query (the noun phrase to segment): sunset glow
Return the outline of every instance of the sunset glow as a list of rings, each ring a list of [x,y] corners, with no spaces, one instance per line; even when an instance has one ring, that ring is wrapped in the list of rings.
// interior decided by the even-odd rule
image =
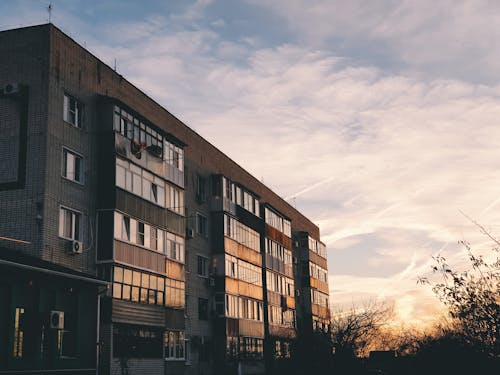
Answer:
[[[429,275],[433,255],[441,254],[459,267],[465,257],[459,240],[467,240],[478,253],[491,245],[469,217],[493,233],[500,233],[500,169],[498,165],[500,96],[498,48],[500,5],[452,1],[386,2],[308,0],[189,1],[154,1],[147,8],[139,2],[53,1],[52,22],[116,70],[297,208],[321,228],[321,238],[327,245],[332,311],[369,301],[382,300],[393,302],[400,322],[425,326],[442,316],[444,310],[428,286],[417,285],[418,277]],[[0,29],[5,29],[47,22],[46,1],[20,0],[0,3]]]

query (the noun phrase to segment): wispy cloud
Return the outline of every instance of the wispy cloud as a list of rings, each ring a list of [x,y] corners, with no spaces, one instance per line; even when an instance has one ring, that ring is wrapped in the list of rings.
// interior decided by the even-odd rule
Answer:
[[[463,238],[484,245],[478,229],[458,212],[462,210],[494,230],[500,230],[499,194],[500,170],[497,166],[500,110],[497,48],[491,48],[500,33],[497,6],[480,2],[376,2],[283,1],[264,2],[253,0],[249,3],[278,15],[289,36],[286,42],[262,43],[258,31],[240,38],[228,37],[237,23],[207,16],[214,3],[199,0],[171,11],[89,25],[68,9],[59,10],[58,19],[108,63],[117,58],[119,72],[149,94],[285,198],[294,198],[296,206],[321,227],[322,239],[327,243],[333,303],[342,305],[354,299],[371,297],[395,299],[406,320],[423,320],[437,312],[429,290],[416,285],[417,276],[428,271],[432,255],[441,251],[457,262],[462,249],[455,242]],[[12,13],[0,4],[0,24],[5,24]],[[26,3],[20,3],[15,11],[26,9]]]

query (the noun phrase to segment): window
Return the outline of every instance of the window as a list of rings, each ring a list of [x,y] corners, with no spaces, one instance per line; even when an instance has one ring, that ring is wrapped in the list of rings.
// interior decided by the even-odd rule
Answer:
[[[226,340],[226,353],[229,358],[233,358],[233,359],[238,357],[239,347],[238,341],[238,337],[230,336],[228,336]]]
[[[266,207],[265,210],[265,222],[269,225],[280,231],[286,235],[286,236],[291,237],[291,222],[273,211]]]
[[[309,265],[310,277],[312,277],[324,282],[328,282],[328,275],[326,270],[319,266],[314,263],[310,262]]]
[[[294,296],[295,291],[294,290],[294,283],[293,279],[289,278],[277,273],[266,270],[267,280],[267,289],[274,292],[278,293],[282,295]]]
[[[63,120],[71,124],[76,127],[81,128],[82,124],[83,112],[83,106],[78,100],[66,94],[64,96],[64,103]]]
[[[233,278],[237,278],[237,258],[233,256],[225,254],[225,276],[228,276]]]
[[[162,207],[165,207],[165,182],[160,178],[125,160],[116,157],[116,166],[115,185]],[[179,201],[182,197],[177,197]],[[174,204],[178,204],[175,200]]]
[[[241,223],[232,217],[224,214],[224,235],[253,250],[260,252],[260,236],[258,232],[252,229]]]
[[[166,306],[177,308],[181,308],[185,307],[185,282],[168,278],[166,278]]]
[[[326,258],[326,248],[324,244],[308,235],[308,240],[309,250],[310,250],[316,253],[321,256],[321,257]]]
[[[77,353],[76,320],[74,314],[72,313],[65,312],[64,319],[64,329],[57,331],[57,350],[60,357],[68,357],[75,358]]]
[[[114,238],[120,240],[129,242],[135,245],[142,246],[161,253],[166,253],[167,256],[180,262],[184,262],[184,238],[175,235],[153,226],[136,220],[119,212],[114,212]],[[175,246],[176,251],[172,252],[171,248]]]
[[[198,316],[199,320],[207,320],[208,318],[208,299],[202,298],[198,298]]]
[[[329,308],[329,302],[328,295],[312,288],[311,293],[311,303],[319,305],[325,307]]]
[[[166,184],[166,191],[167,199],[166,204],[168,209],[182,215],[184,214],[184,192],[180,189],[171,185]]]
[[[257,197],[252,193],[248,191],[244,188],[238,185],[227,178],[222,176],[222,189],[223,197],[228,199],[234,203],[242,207],[246,210],[250,212],[259,217],[260,215],[259,205],[259,201]]]
[[[151,152],[151,154],[161,158],[163,153],[163,136],[152,127],[144,123],[138,118],[117,106],[114,106],[114,130],[132,141],[145,145]]]
[[[200,236],[208,237],[208,228],[207,217],[199,213],[196,213],[196,222],[197,234],[202,235]]]
[[[201,203],[206,201],[206,179],[197,174],[196,177],[196,182],[195,186],[196,190],[196,199]]]
[[[154,227],[151,227],[150,230],[150,248],[153,250],[158,250],[158,236],[161,232],[160,230]]]
[[[201,256],[198,255],[197,260],[197,267],[198,275],[204,277],[208,277],[208,258]]]
[[[68,239],[73,240],[80,241],[82,237],[81,230],[81,213],[72,210],[61,206],[59,217],[59,236]]]
[[[83,183],[83,158],[75,153],[65,148],[63,148],[62,172],[62,176],[68,179],[76,182]]]
[[[171,259],[179,262],[184,264],[185,258],[185,253],[184,238],[175,234],[167,232],[167,242],[166,244],[167,248],[166,252],[166,256]]]
[[[290,309],[286,310],[279,306],[269,305],[268,310],[269,322],[276,325],[280,325],[290,327],[295,327],[295,311]]]
[[[225,316],[228,317],[238,318],[239,317],[238,310],[238,297],[233,295],[226,294],[225,297]]]
[[[155,275],[116,266],[114,267],[113,286],[113,298],[120,299],[154,305],[164,306],[165,302],[165,278],[160,276]]]
[[[120,358],[161,358],[163,350],[162,345],[162,333],[160,330],[116,323],[113,326],[113,356]]]
[[[239,348],[239,352],[241,357],[246,358],[257,358],[259,359],[263,357],[263,339],[250,337],[240,337]]]
[[[185,360],[185,348],[184,331],[165,331],[164,335],[165,359],[168,360]]]
[[[23,359],[24,337],[24,329],[25,313],[25,309],[22,307],[16,307],[15,311],[14,330],[14,340],[13,357],[17,359]]]
[[[167,164],[174,167],[180,171],[183,171],[184,167],[183,153],[183,149],[166,140],[164,142],[165,154],[164,158]]]
[[[239,280],[246,282],[250,284],[255,285],[262,286],[262,271],[261,267],[256,266],[240,259],[238,259],[238,270],[237,272]]]

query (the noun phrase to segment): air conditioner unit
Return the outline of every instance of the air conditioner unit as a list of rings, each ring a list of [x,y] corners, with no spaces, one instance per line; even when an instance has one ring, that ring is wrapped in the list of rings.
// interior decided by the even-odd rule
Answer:
[[[162,149],[160,146],[151,144],[145,149],[151,154],[156,157],[161,158],[162,154]]]
[[[300,245],[299,241],[294,241],[294,247],[299,247]]]
[[[64,329],[64,312],[62,311],[56,311],[54,310],[50,312],[50,318],[49,316],[50,322],[50,328],[57,329]]]
[[[295,292],[296,297],[300,297],[300,290],[298,289],[296,289]]]
[[[68,244],[68,253],[71,254],[81,254],[83,250],[83,243],[79,241],[70,241]]]
[[[293,264],[298,264],[298,258],[297,257],[293,257]]]
[[[3,91],[4,95],[12,95],[17,94],[20,92],[20,88],[18,83],[10,83],[3,86]]]
[[[186,238],[189,239],[193,238],[194,236],[194,230],[191,228],[186,228]]]

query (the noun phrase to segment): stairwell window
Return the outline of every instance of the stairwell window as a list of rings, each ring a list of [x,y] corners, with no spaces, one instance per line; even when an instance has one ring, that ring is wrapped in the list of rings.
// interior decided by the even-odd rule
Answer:
[[[207,217],[199,213],[196,213],[196,222],[197,234],[204,237],[208,237],[208,228]]]
[[[208,277],[209,274],[208,269],[208,258],[201,256],[198,255],[197,258],[197,272],[199,276],[204,277]]]
[[[82,213],[69,209],[65,207],[60,207],[59,222],[59,236],[63,238],[77,241],[81,240],[82,236]]]
[[[67,179],[83,184],[83,157],[66,148],[63,148],[62,159],[62,176]]]
[[[185,348],[184,331],[167,331],[164,333],[165,359],[168,360],[185,360]]]
[[[83,105],[78,100],[71,96],[65,93],[64,98],[64,102],[63,119],[68,123],[76,127],[80,128],[82,127],[83,111]]]

